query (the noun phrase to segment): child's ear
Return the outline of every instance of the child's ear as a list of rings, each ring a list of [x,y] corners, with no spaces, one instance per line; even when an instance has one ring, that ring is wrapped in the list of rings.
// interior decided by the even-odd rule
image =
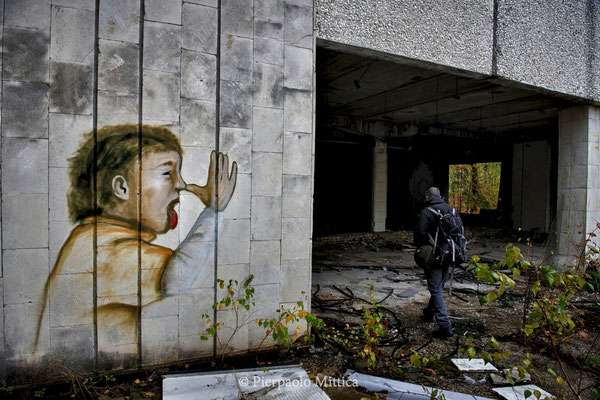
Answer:
[[[117,197],[123,200],[129,200],[129,190],[127,182],[125,178],[121,175],[118,175],[113,178],[112,182],[112,186],[113,194]]]

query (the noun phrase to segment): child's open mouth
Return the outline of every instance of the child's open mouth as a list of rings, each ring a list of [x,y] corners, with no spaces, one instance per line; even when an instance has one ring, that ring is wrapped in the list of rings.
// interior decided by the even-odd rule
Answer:
[[[178,221],[178,215],[176,211],[175,210],[175,206],[179,203],[179,199],[174,199],[169,205],[167,209],[168,222],[170,227],[170,229],[175,229],[177,225]]]

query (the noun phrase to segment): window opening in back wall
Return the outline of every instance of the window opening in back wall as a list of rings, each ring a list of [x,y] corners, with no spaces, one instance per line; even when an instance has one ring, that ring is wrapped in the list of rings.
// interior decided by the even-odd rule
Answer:
[[[456,209],[459,213],[470,214],[479,214],[482,209],[497,209],[498,205],[501,170],[501,162],[490,162],[486,163],[466,164],[455,164],[449,166],[449,185],[448,196],[449,204]]]

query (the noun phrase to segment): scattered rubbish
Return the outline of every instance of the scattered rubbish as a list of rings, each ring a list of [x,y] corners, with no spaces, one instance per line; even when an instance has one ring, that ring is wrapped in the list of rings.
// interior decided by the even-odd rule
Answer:
[[[304,369],[296,365],[281,367],[271,367],[267,370],[259,369],[221,371],[215,372],[168,375],[163,377],[163,400],[193,400],[201,398],[206,400],[229,399],[256,399],[269,400],[273,399],[282,400],[307,399],[322,400],[329,400],[328,396],[323,392],[321,388],[311,381]]]
[[[386,272],[388,271],[387,267],[386,266],[382,266],[382,270]]]
[[[531,400],[543,400],[547,398],[552,399],[556,397],[551,394],[547,392],[535,385],[523,385],[519,386],[515,386],[496,388],[491,389],[507,400],[522,400],[526,399]],[[524,396],[526,391],[532,394],[528,397]],[[536,391],[539,392],[540,396],[536,396]]]
[[[499,370],[491,364],[486,362],[481,358],[475,358],[471,359],[465,358],[455,358],[451,360],[460,371],[483,372],[494,371],[494,372]]]
[[[469,384],[484,383],[486,382],[486,378],[485,377],[479,380],[476,380],[466,375],[462,375]]]
[[[386,392],[388,400],[397,400],[402,398],[402,400],[428,400],[432,398],[444,398],[447,400],[491,400],[486,398],[455,392],[447,391],[442,389],[423,386],[374,376],[358,373],[348,369],[344,374],[350,382],[355,382],[360,386],[369,391],[376,392]]]
[[[511,373],[510,369],[502,369],[502,375],[498,374],[491,374],[490,376],[494,385],[512,385],[513,383],[506,379],[507,374],[512,378],[514,382],[523,383],[527,383],[531,381],[531,376],[529,373],[525,372],[523,379],[520,379],[518,370],[513,368]]]

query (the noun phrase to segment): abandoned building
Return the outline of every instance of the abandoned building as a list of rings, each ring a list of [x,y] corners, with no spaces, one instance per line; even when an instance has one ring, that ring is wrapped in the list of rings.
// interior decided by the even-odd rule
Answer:
[[[457,168],[494,164],[496,180],[490,202],[460,209],[468,226],[520,229],[553,243],[557,262],[569,261],[574,247],[600,221],[600,4],[593,0],[455,0],[399,1],[307,0],[2,0],[1,202],[1,259],[0,378],[15,382],[51,360],[61,359],[80,372],[128,369],[252,349],[262,344],[263,329],[251,323],[236,330],[233,312],[211,307],[224,295],[219,280],[242,282],[253,273],[256,318],[273,318],[278,308],[310,303],[312,238],[330,234],[412,230],[423,190],[435,184],[448,199],[458,191],[476,194],[477,188],[458,185],[449,178]],[[214,320],[237,335],[225,348],[215,338],[201,338]],[[206,179],[218,176],[223,204],[207,200],[216,193]],[[128,160],[118,149],[127,140]],[[143,185],[159,184],[159,194]],[[463,180],[470,184],[477,178],[472,174]]]

